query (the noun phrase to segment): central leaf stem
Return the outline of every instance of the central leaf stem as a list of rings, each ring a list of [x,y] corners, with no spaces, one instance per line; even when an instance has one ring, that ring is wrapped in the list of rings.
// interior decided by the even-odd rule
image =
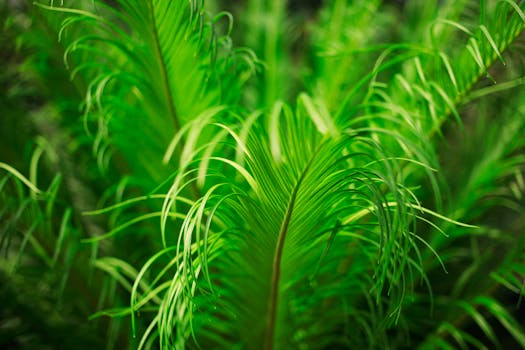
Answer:
[[[163,90],[165,97],[169,113],[171,117],[176,131],[180,131],[180,123],[173,99],[173,96],[170,85],[165,61],[160,43],[159,34],[157,28],[157,24],[155,15],[154,6],[151,1],[147,4],[149,5],[152,28],[153,40],[154,38],[155,52],[156,56],[160,70],[160,74],[162,82]]]
[[[267,320],[266,335],[264,349],[267,350],[273,350],[274,346],[275,331],[279,293],[279,288],[281,273],[281,262],[286,238],[289,228],[299,189],[311,165],[317,154],[324,144],[321,143],[307,163],[292,192],[279,233],[275,250],[272,268],[272,275]]]
[[[174,127],[176,133],[181,129],[181,123],[174,101],[173,91],[170,85],[167,66],[162,49],[160,41],[160,35],[157,26],[157,20],[155,14],[154,4],[149,0],[148,7],[150,12],[152,32],[154,43],[156,58],[159,66],[164,96],[167,104],[168,112],[172,120]],[[195,200],[201,197],[200,191],[195,182],[191,182],[190,190]],[[185,143],[184,137],[182,136],[177,146],[179,157],[182,155]]]
[[[283,250],[286,236],[291,219],[296,199],[299,186],[299,182],[295,187],[290,199],[289,205],[286,212],[279,234],[273,261],[271,288],[270,295],[268,313],[268,322],[265,343],[265,350],[272,350],[274,343],[274,337],[279,288],[279,284],[281,269],[281,263]]]

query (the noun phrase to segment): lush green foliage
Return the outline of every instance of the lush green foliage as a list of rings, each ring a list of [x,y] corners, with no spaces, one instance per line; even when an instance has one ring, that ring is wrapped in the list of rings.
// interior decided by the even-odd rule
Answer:
[[[3,59],[0,143],[0,297],[0,348],[286,349],[382,349],[525,348],[525,322],[521,300],[525,292],[525,99],[522,54],[525,11],[524,1],[350,1],[298,2],[250,0],[236,6],[224,1],[114,0],[38,1],[6,1],[1,6],[4,31],[0,44]]]

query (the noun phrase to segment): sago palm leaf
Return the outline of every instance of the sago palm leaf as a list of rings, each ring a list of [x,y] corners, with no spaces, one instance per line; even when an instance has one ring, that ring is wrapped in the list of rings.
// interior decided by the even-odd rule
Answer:
[[[399,165],[372,140],[350,130],[338,134],[320,133],[320,123],[301,102],[295,112],[279,102],[267,118],[252,116],[249,124],[236,131],[212,121],[192,129],[218,128],[217,134],[227,139],[211,141],[203,150],[196,150],[197,163],[181,169],[167,195],[163,216],[163,242],[177,241],[146,264],[141,276],[164,254],[176,254],[166,268],[175,268],[175,275],[170,285],[151,285],[146,292],[132,294],[132,310],[158,294],[163,299],[156,319],[161,345],[165,347],[201,347],[282,348],[316,344],[320,348],[351,343],[376,343],[372,329],[377,318],[391,321],[397,317],[407,287],[406,281],[423,274],[417,256],[422,243],[414,231],[414,219],[432,213],[422,208],[394,171]],[[178,218],[180,195],[184,186],[200,179],[208,189],[204,196],[193,204],[180,225],[172,225],[167,218]],[[384,297],[390,300],[386,310],[378,310],[376,315],[358,307],[367,288],[373,292],[375,302],[380,302]],[[219,156],[229,151],[217,151],[217,143],[234,143],[231,152],[239,154],[236,162]],[[341,303],[348,306],[344,308],[333,308]],[[277,122],[279,129],[270,127]],[[180,233],[172,231],[181,226]]]
[[[72,78],[82,79],[86,85],[86,104],[84,108],[87,122],[93,118],[97,129],[96,147],[99,152],[106,152],[105,143],[113,143],[142,178],[146,175],[158,180],[174,168],[162,166],[161,159],[171,137],[187,122],[215,104],[234,103],[238,99],[243,80],[240,72],[250,68],[251,61],[246,54],[233,52],[228,37],[218,38],[212,22],[208,21],[199,2],[163,1],[120,1],[112,8],[102,2],[85,1],[78,4],[70,3],[76,8],[68,8],[67,3],[60,6],[38,5],[45,9],[63,13],[65,17],[60,30],[61,39],[66,42],[65,59],[72,69]],[[94,63],[94,59],[104,63]],[[242,54],[245,60],[238,59]]]

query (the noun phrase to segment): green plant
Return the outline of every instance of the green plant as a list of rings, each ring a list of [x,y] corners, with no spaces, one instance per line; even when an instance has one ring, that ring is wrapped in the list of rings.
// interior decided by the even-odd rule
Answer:
[[[4,348],[39,348],[286,349],[380,349],[525,348],[521,298],[524,294],[525,262],[524,221],[525,117],[522,37],[525,26],[524,1],[350,1],[338,0],[299,6],[293,2],[252,0],[232,6],[220,1],[116,0],[9,2],[1,6],[5,32],[1,45],[6,68],[3,75],[0,181],[0,271],[2,300],[11,300],[1,312],[0,345]],[[230,12],[217,12],[228,5]]]

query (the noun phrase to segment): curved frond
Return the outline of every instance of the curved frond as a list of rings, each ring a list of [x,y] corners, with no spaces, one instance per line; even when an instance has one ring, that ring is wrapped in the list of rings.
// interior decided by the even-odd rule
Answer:
[[[85,112],[86,124],[96,124],[97,132],[95,147],[98,152],[103,152],[107,143],[114,144],[138,173],[160,180],[174,167],[166,167],[160,162],[170,139],[187,122],[214,105],[234,103],[238,100],[243,80],[239,79],[243,73],[252,69],[249,55],[231,47],[228,36],[218,37],[212,21],[206,16],[201,4],[196,1],[118,1],[114,8],[100,2],[71,3],[71,9],[67,4],[50,6],[39,4],[44,9],[63,13],[65,17],[60,30],[60,37],[67,47],[64,56],[66,62],[72,69],[72,78],[84,80],[86,87]]]

